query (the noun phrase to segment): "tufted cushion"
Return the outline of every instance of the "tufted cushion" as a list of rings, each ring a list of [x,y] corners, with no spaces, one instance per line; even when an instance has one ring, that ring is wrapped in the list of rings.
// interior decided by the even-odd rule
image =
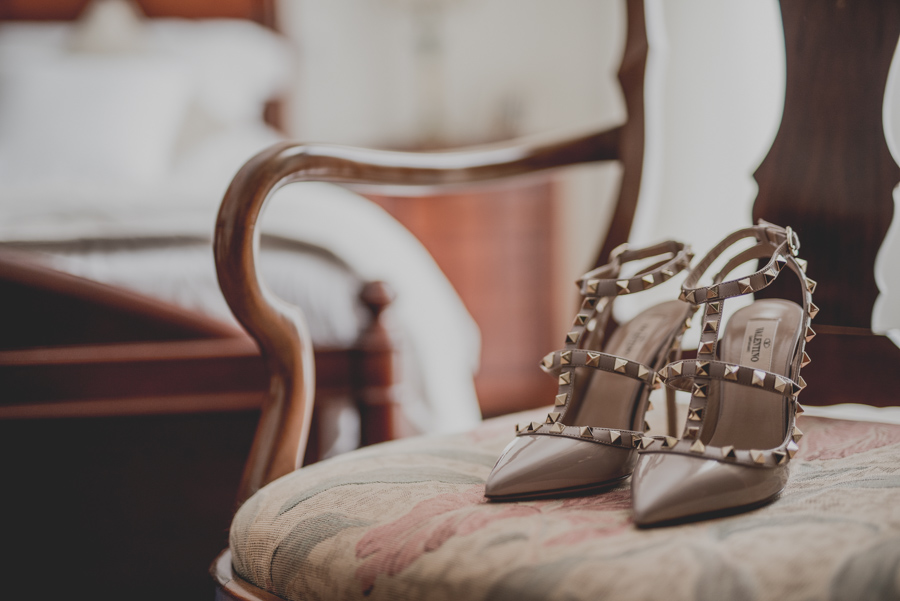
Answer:
[[[247,581],[286,599],[424,599],[435,600],[616,599],[811,599],[898,598],[900,583],[900,426],[802,417],[799,425],[804,431],[788,487],[776,503],[746,514],[666,528],[639,530],[631,524],[629,484],[589,497],[508,503],[489,503],[482,497],[484,480],[504,446],[512,439],[513,423],[531,415],[490,420],[468,434],[410,439],[374,446],[313,465],[278,479],[251,498],[237,513],[230,532],[234,570]]]

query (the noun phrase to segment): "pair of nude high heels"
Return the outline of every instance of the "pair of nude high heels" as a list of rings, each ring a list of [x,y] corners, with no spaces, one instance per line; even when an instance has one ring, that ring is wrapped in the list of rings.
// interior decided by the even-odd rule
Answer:
[[[486,481],[485,496],[496,501],[594,492],[632,476],[633,521],[640,526],[659,525],[749,509],[775,499],[787,482],[789,461],[797,451],[801,433],[794,420],[802,411],[796,397],[806,384],[798,372],[810,361],[803,347],[815,335],[809,324],[818,311],[811,298],[816,283],[805,275],[806,263],[798,257],[799,241],[794,231],[761,221],[755,226],[734,232],[712,249],[686,276],[679,299],[656,305],[616,329],[604,344],[604,332],[615,298],[655,287],[689,267],[693,256],[686,244],[670,241],[640,250],[616,249],[607,264],[586,274],[579,282],[584,300],[562,350],[546,355],[541,368],[557,377],[559,386],[553,409],[544,421],[517,425],[515,440],[506,448]],[[757,300],[733,313],[726,327],[721,327],[725,300],[764,289],[787,269],[800,280],[802,303],[777,299]],[[666,386],[669,436],[648,436],[644,416],[648,409],[650,389]],[[700,343],[695,359],[681,360],[681,339],[697,310],[702,310]],[[700,278],[727,248],[750,237],[756,243],[729,260],[707,286],[698,286]],[[682,438],[675,437],[675,389],[692,393]],[[628,278],[620,275],[623,264],[658,257],[658,262]],[[747,277],[724,280],[736,267],[761,258],[762,268]]]

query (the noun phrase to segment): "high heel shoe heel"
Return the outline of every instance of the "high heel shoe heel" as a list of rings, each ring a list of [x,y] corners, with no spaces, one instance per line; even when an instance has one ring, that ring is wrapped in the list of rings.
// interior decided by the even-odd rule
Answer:
[[[662,385],[655,371],[672,358],[670,354],[689,325],[693,307],[683,301],[668,301],[650,308],[614,331],[602,352],[603,335],[615,298],[652,288],[689,266],[692,256],[688,247],[681,243],[671,241],[635,251],[621,247],[612,253],[609,263],[586,274],[579,282],[584,301],[566,338],[565,349],[546,355],[540,367],[558,378],[558,390],[553,409],[543,422],[533,422],[516,427],[516,437],[504,451],[488,478],[484,495],[492,500],[506,500],[584,492],[604,487],[630,476],[637,458],[637,450],[654,439],[645,436],[645,416],[650,389]],[[624,263],[664,256],[662,260],[629,278],[620,278],[620,269]]]
[[[683,439],[654,442],[641,452],[632,482],[633,516],[636,525],[647,526],[699,519],[753,508],[775,499],[787,482],[789,462],[796,452],[802,432],[796,427],[795,418],[802,411],[796,397],[806,385],[799,371],[810,361],[804,346],[815,335],[809,323],[819,310],[811,300],[816,283],[805,275],[806,262],[798,258],[799,240],[792,230],[761,221],[758,225],[730,234],[693,268],[683,285],[681,298],[704,307],[697,359],[672,362],[659,372],[667,386],[692,392]],[[761,299],[734,312],[724,329],[720,327],[725,300],[763,289],[787,270],[793,272],[800,281],[802,304],[780,299]],[[730,260],[707,287],[698,287],[699,278],[726,249],[746,238],[755,238],[756,244]],[[768,258],[766,265],[748,277],[723,281],[731,271],[749,261]]]

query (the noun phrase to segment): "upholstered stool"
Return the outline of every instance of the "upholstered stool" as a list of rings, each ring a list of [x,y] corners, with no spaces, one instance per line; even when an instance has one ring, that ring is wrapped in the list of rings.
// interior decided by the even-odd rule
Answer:
[[[372,446],[298,470],[265,486],[241,507],[232,524],[230,545],[235,575],[260,588],[286,600],[337,599],[521,600],[526,599],[821,599],[880,598],[897,594],[900,547],[900,426],[800,417],[804,433],[787,488],[776,503],[745,514],[665,528],[640,530],[630,522],[630,481],[607,492],[591,496],[508,503],[488,502],[483,496],[484,481],[504,446],[513,438],[513,424],[540,416],[538,412],[492,419],[468,434],[410,439]]]

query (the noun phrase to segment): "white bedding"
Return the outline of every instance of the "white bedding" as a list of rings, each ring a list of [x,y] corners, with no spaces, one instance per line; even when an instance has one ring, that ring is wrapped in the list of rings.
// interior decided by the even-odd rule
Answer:
[[[240,95],[254,74],[210,67],[200,59],[219,57],[201,42],[260,45],[259,58],[278,49],[257,25],[222,21],[224,32],[204,23],[200,38],[189,22],[172,21],[168,30],[158,21],[148,32],[149,46],[157,41],[176,63],[222,75],[218,80],[172,77],[172,85],[195,84],[201,86],[184,96],[192,101],[183,111],[167,110],[163,115],[153,102],[115,103],[104,110],[92,104],[122,97],[108,94],[109,69],[148,64],[145,56],[111,58],[105,55],[78,54],[76,63],[88,73],[102,73],[92,84],[107,86],[95,95],[89,87],[71,95],[92,106],[84,112],[97,119],[114,112],[121,122],[142,118],[171,130],[170,119],[180,119],[176,135],[159,136],[152,126],[134,130],[135,137],[124,138],[107,124],[70,124],[68,116],[45,132],[41,127],[55,107],[65,107],[65,100],[47,92],[80,82],[67,76],[39,81],[17,95],[0,89],[0,243],[26,243],[50,252],[62,242],[73,242],[68,251],[55,252],[60,266],[97,279],[163,295],[164,300],[185,302],[183,285],[207,286],[214,276],[210,244],[217,208],[230,179],[246,159],[280,137],[258,120],[262,100],[271,96],[271,81],[256,82],[266,93],[210,107],[223,94]],[[301,296],[312,291],[320,293],[312,331],[337,343],[346,342],[347,330],[324,325],[324,321],[347,322],[349,300],[334,301],[333,290],[352,288],[353,280],[385,280],[397,293],[392,316],[399,332],[406,362],[400,378],[406,388],[399,391],[407,415],[421,430],[437,432],[467,429],[481,418],[472,382],[480,347],[479,331],[454,290],[418,241],[379,207],[346,190],[321,184],[296,184],[281,190],[271,202],[260,229],[284,240],[320,247],[330,254],[337,275],[330,290],[302,276],[271,284],[276,291]],[[0,79],[29,81],[28,64],[38,73],[49,64],[51,74],[59,71],[59,61],[70,62],[64,24],[0,24]],[[264,276],[304,269],[309,274],[322,267],[322,256],[305,267],[288,259],[291,252],[282,247],[262,269]],[[154,255],[179,268],[162,284],[159,266],[137,263]],[[40,162],[40,151],[48,145],[60,144],[52,162]],[[183,240],[202,240],[206,250],[178,251]],[[194,61],[178,57],[178,39],[188,40]],[[168,253],[158,245],[148,254],[145,242],[175,240]],[[116,249],[115,240],[134,242],[112,253],[97,252],[106,244]],[[91,148],[87,167],[71,168]],[[81,138],[55,139],[66,128]],[[150,62],[161,80],[165,75],[156,58]],[[94,241],[94,253],[77,252]],[[151,171],[138,163],[145,159],[154,162]],[[31,133],[19,125],[33,122]],[[32,106],[43,114],[26,114]],[[29,103],[27,91],[39,97]]]

